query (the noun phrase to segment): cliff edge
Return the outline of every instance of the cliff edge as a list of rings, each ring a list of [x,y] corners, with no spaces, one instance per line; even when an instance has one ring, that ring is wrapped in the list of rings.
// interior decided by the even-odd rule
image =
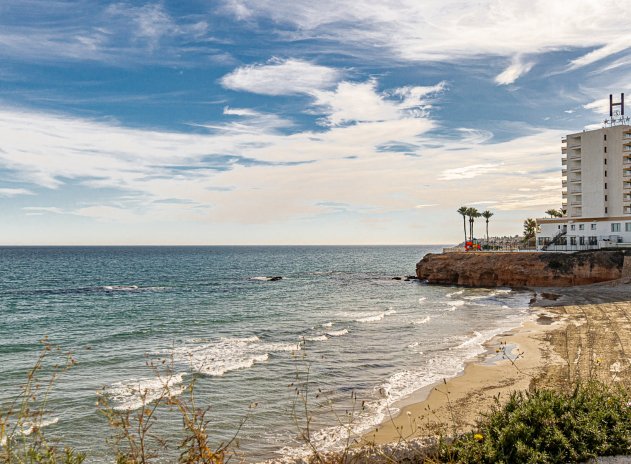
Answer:
[[[440,254],[426,254],[416,266],[416,271],[418,278],[432,284],[458,285],[476,287],[485,287],[508,286],[558,287],[590,284],[622,278],[625,261],[631,264],[631,255],[625,259],[625,251],[605,251],[599,250],[572,253],[534,252],[494,253],[457,252]]]

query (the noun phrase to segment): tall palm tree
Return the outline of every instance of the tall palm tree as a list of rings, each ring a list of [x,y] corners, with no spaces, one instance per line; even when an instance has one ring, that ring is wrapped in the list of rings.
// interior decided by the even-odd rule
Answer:
[[[481,213],[481,216],[485,218],[486,222],[486,237],[487,243],[489,238],[488,229],[489,219],[495,214],[487,210],[485,210],[485,211]]]
[[[557,218],[562,217],[563,213],[561,211],[554,209],[550,209],[545,212],[545,213],[549,215],[550,215],[551,218]]]
[[[467,238],[466,217],[467,215],[468,207],[464,206],[461,206],[457,211],[463,218],[463,223],[465,242],[466,244]]]
[[[470,239],[472,242],[473,238],[473,226],[475,218],[480,217],[480,214],[476,208],[468,208],[467,211],[467,216],[469,217],[470,233]]]
[[[537,228],[537,224],[535,219],[529,218],[524,221],[524,240],[527,241],[535,237]]]

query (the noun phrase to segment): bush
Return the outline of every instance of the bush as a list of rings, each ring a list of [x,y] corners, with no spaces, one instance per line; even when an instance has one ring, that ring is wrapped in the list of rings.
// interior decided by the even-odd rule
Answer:
[[[478,425],[477,430],[458,437],[451,443],[443,443],[439,449],[440,460],[446,462],[483,463],[562,463],[583,461],[596,456],[631,453],[631,406],[628,393],[622,388],[609,387],[596,381],[575,387],[573,393],[567,394],[549,390],[542,390],[531,392],[518,392],[511,394],[509,401],[502,407],[496,399],[496,404]]]

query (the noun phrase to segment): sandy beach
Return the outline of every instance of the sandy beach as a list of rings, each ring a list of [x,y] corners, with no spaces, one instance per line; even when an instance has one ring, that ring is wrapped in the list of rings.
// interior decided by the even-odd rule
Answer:
[[[464,431],[472,428],[480,413],[488,410],[497,397],[501,402],[512,391],[548,387],[561,389],[570,388],[578,380],[596,379],[608,382],[629,382],[631,378],[631,360],[627,352],[631,347],[631,286],[628,279],[598,284],[567,288],[533,289],[533,319],[514,330],[496,337],[487,344],[487,353],[467,364],[462,375],[450,379],[428,391],[421,392],[401,407],[399,413],[365,436],[365,442],[380,444],[412,439],[416,437]]]

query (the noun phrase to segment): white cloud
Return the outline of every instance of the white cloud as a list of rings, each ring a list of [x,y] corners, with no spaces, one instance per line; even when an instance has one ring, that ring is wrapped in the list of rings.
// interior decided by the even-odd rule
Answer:
[[[0,197],[12,197],[20,195],[32,195],[35,194],[31,191],[27,189],[21,188],[0,188]]]
[[[311,92],[315,100],[314,106],[324,112],[325,116],[321,122],[325,125],[336,126],[351,122],[362,122],[395,120],[410,117],[420,118],[428,116],[427,112],[431,107],[426,98],[427,96],[440,92],[444,89],[444,83],[442,82],[434,86],[421,87],[407,86],[380,93],[377,89],[377,80],[370,80],[362,83],[340,82],[333,91],[317,91]]]
[[[570,64],[569,69],[575,69],[592,64],[603,59],[627,49],[631,47],[631,36],[628,35],[614,40],[599,48],[571,61]]]
[[[366,98],[373,99],[377,108],[372,116],[348,125],[331,125],[319,131],[295,131],[288,135],[270,126],[247,130],[262,114],[249,108],[226,108],[226,118],[237,118],[244,130],[236,131],[231,123],[213,127],[212,133],[198,134],[130,129],[109,123],[5,108],[0,111],[0,168],[12,171],[12,177],[34,185],[59,189],[56,198],[64,198],[65,182],[73,182],[73,195],[80,188],[83,202],[78,206],[62,208],[72,221],[79,215],[102,224],[127,223],[142,230],[156,229],[155,224],[168,224],[167,230],[174,230],[176,223],[188,225],[181,231],[195,243],[205,242],[197,231],[201,224],[224,229],[224,235],[212,235],[217,243],[258,242],[276,243],[279,230],[290,224],[306,242],[352,242],[360,229],[352,229],[348,237],[341,236],[339,227],[313,235],[301,227],[313,226],[320,214],[331,214],[327,204],[362,205],[353,209],[357,227],[383,219],[388,214],[414,222],[422,205],[427,225],[472,199],[497,198],[495,209],[509,211],[539,210],[539,204],[558,207],[551,199],[560,196],[560,171],[555,183],[542,171],[558,167],[560,132],[531,128],[531,135],[500,143],[485,144],[486,137],[442,138],[426,134],[437,125],[427,116],[416,117],[405,102],[408,91],[377,92],[374,85],[360,87]],[[244,224],[256,224],[256,234],[269,229],[268,239],[240,235]],[[419,157],[381,149],[394,143],[409,147]],[[330,114],[341,120],[351,116],[353,110],[342,106]],[[521,188],[532,189],[525,197],[512,197]],[[397,228],[394,222],[381,221],[379,227]],[[181,244],[171,236],[164,231],[163,240]],[[98,189],[108,189],[108,198],[100,198]],[[440,207],[430,207],[432,199],[440,199]],[[44,209],[32,210],[26,214],[42,214]],[[373,228],[362,240],[372,238]],[[415,103],[425,104],[424,97]],[[54,204],[45,208],[61,208]]]
[[[21,209],[25,211],[28,213],[33,213],[40,214],[47,213],[60,214],[64,214],[65,212],[61,208],[55,207],[24,207]]]
[[[506,56],[529,55],[555,50],[598,47],[596,51],[574,61],[573,67],[581,66],[620,51],[628,35],[628,25],[631,20],[631,9],[621,7],[619,0],[577,0],[571,3],[542,0],[485,0],[473,2],[466,0],[393,0],[389,1],[357,0],[342,7],[334,0],[322,0],[315,2],[308,0],[230,0],[224,6],[238,18],[245,18],[249,21],[256,17],[263,17],[294,28],[293,39],[317,38],[337,42],[342,49],[354,45],[366,53],[385,51],[378,56],[387,59],[391,53],[398,59],[412,61],[456,61],[466,58],[488,55]],[[507,81],[517,74],[517,68],[513,68],[501,79]]]
[[[74,60],[119,63],[159,62],[163,65],[182,61],[186,51],[179,46],[192,40],[207,38],[208,24],[204,21],[178,20],[170,15],[161,2],[147,3],[141,6],[120,2],[101,7],[95,6],[94,2],[80,1],[65,1],[53,2],[33,1],[30,6],[27,24],[0,24],[0,56],[9,56],[13,58],[43,61],[54,60]],[[67,18],[61,22],[54,20],[58,15]],[[12,6],[10,1],[6,10],[11,12]],[[73,10],[73,15],[68,16],[68,10]]]
[[[517,55],[512,59],[511,63],[503,72],[496,76],[495,81],[498,85],[506,85],[513,84],[517,79],[531,70],[534,65],[534,61],[524,61],[523,56]]]
[[[471,179],[498,170],[499,166],[495,164],[475,164],[446,170],[442,172],[439,178],[442,180],[448,180]]]
[[[341,73],[335,69],[296,59],[289,59],[283,60],[275,58],[264,64],[249,65],[238,68],[221,78],[220,82],[224,87],[234,90],[269,95],[286,95],[308,93],[333,86],[341,77]]]

